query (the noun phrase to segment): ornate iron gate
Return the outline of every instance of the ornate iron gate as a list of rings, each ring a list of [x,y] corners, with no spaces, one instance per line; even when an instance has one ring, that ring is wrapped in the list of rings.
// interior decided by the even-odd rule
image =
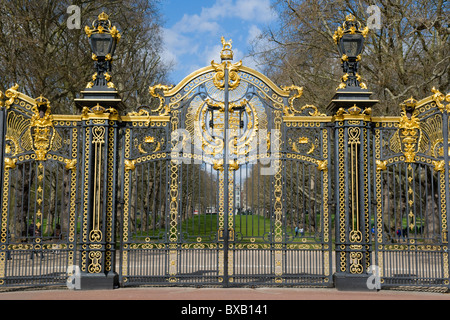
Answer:
[[[251,285],[289,284],[331,285],[331,250],[330,223],[327,206],[321,200],[328,198],[329,186],[327,161],[328,131],[322,125],[322,121],[314,122],[314,117],[299,117],[285,121],[285,116],[308,111],[317,113],[317,109],[310,105],[300,111],[295,110],[292,102],[301,95],[301,88],[294,87],[281,89],[259,73],[243,66],[241,62],[232,63],[231,43],[223,41],[222,63],[215,63],[190,75],[174,88],[159,85],[150,89],[150,93],[161,101],[154,117],[145,109],[129,114],[125,122],[122,158],[125,168],[122,184],[124,200],[122,242],[121,281],[124,285],[170,283],[174,284]]]
[[[150,88],[150,94],[160,103],[153,109],[143,107],[126,115],[116,111],[121,101],[108,73],[111,60],[94,55],[97,72],[77,103],[83,109],[80,115],[53,115],[49,101],[42,97],[34,99],[19,92],[17,85],[0,94],[0,155],[1,171],[0,287],[63,285],[69,280],[80,279],[79,287],[112,288],[116,283],[125,286],[141,285],[300,286],[333,286],[354,289],[401,287],[449,290],[448,223],[450,194],[449,105],[450,97],[433,88],[433,95],[418,102],[411,98],[403,103],[401,117],[373,117],[369,108],[374,102],[356,75],[347,83],[341,83],[332,102],[332,116],[323,114],[313,105],[297,106],[303,90],[297,86],[279,88],[265,76],[232,60],[231,42],[222,40],[221,62],[196,71],[174,87],[160,85]],[[117,29],[112,27],[104,13],[88,35],[108,32],[117,39]],[[108,29],[98,27],[102,22]]]

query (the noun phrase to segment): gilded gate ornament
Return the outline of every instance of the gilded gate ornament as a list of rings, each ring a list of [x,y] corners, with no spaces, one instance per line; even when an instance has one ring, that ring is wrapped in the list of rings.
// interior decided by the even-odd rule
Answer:
[[[233,56],[234,56],[232,49],[232,40],[226,41],[224,37],[222,35],[221,40],[221,42],[223,47],[221,52],[220,55],[222,60],[233,60]]]
[[[49,100],[41,96],[37,99],[33,99],[17,91],[18,87],[17,84],[6,91],[5,96],[10,99],[3,103],[7,110],[16,103],[24,104],[28,102],[28,109],[25,114],[14,112],[9,112],[7,116],[7,130],[5,138],[5,151],[7,155],[14,156],[22,152],[32,150],[35,152],[37,160],[42,161],[46,160],[48,151],[56,151],[62,147],[62,138],[58,131],[54,127]]]
[[[13,87],[9,88],[4,94],[0,91],[0,107],[10,108],[10,106],[14,104],[15,99],[19,96],[19,92],[17,91],[19,87],[20,86],[16,83]],[[6,101],[2,101],[6,98],[8,99]]]
[[[440,112],[446,112],[446,108],[442,101],[446,100],[445,96],[433,88],[435,94],[426,99],[422,100],[422,104],[418,106],[418,102],[412,97],[401,104],[402,112],[399,122],[399,130],[389,139],[389,148],[396,153],[403,153],[407,163],[415,162],[416,154],[422,153],[434,158],[439,158],[444,156],[444,138],[443,133],[444,129],[443,124],[443,115],[439,113],[424,117],[424,113],[425,107],[430,108],[435,103]]]
[[[214,69],[216,73],[213,78],[214,84],[217,88],[223,90],[225,87],[225,69],[228,69],[229,73],[229,78],[228,85],[230,90],[234,90],[239,86],[240,82],[240,77],[238,73],[239,69],[242,65],[242,61],[235,63],[231,63],[227,61],[220,63],[216,63],[212,60],[211,64]]]
[[[89,36],[87,37],[91,37],[92,34],[97,33],[107,33],[111,34],[112,37],[118,39],[116,40],[120,40],[121,36],[121,35],[116,27],[112,25],[109,19],[109,16],[104,12],[103,12],[97,17],[99,18],[92,23],[92,28],[85,26],[85,33]],[[109,57],[110,60],[113,57]],[[95,60],[95,57],[92,58]]]
[[[350,151],[350,172],[351,180],[350,178],[351,210],[351,229],[349,237],[351,242],[354,243],[354,242],[358,243],[362,241],[362,233],[360,229],[360,212],[359,208],[360,204],[359,193],[359,179],[357,175],[359,171],[358,165],[360,161],[358,154],[358,148],[361,143],[361,129],[357,127],[352,127],[348,129],[348,142]]]
[[[166,115],[168,114],[170,110],[168,106],[166,105],[165,104],[165,100],[164,96],[158,93],[157,90],[162,90],[163,94],[173,88],[173,86],[170,86],[160,84],[153,86],[149,87],[149,93],[154,97],[159,99],[159,104],[157,108],[151,111],[157,113],[158,113],[162,116]]]
[[[436,104],[441,112],[448,111],[446,112],[450,113],[450,93],[448,93],[444,96],[441,92],[434,87],[431,90],[433,93],[432,99]],[[445,101],[449,103],[446,104],[442,103]]]
[[[221,52],[221,56],[222,62],[218,63],[211,61],[211,65],[216,72],[213,78],[214,85],[221,90],[225,89],[225,69],[228,69],[229,75],[228,86],[229,90],[234,90],[239,86],[241,79],[238,73],[239,70],[242,65],[242,60],[236,63],[232,63],[228,61],[233,59],[232,42],[231,40],[227,41],[222,36],[221,40],[223,47]]]
[[[288,92],[294,92],[296,91],[288,100],[289,103],[288,106],[284,106],[284,115],[287,116],[291,116],[295,114],[295,113],[299,113],[304,110],[301,110],[300,112],[295,109],[294,106],[294,102],[295,100],[300,98],[303,94],[303,87],[299,87],[294,85],[290,86],[282,86],[283,91]],[[316,108],[313,106],[312,106],[312,107]]]
[[[5,165],[5,169],[15,169],[17,161],[17,159],[5,158],[4,161]]]
[[[399,125],[399,129],[398,133],[401,143],[401,148],[406,158],[405,162],[410,163],[415,161],[415,156],[418,150],[420,143],[421,134],[420,125],[420,121],[414,113],[417,101],[411,97],[411,98],[405,101],[401,106],[403,110]]]
[[[36,105],[31,109],[34,113],[30,121],[30,130],[33,143],[33,150],[35,151],[37,160],[42,161],[46,160],[46,155],[53,148],[53,144],[57,150],[61,145],[61,138],[54,128],[53,123],[53,117],[51,114],[51,108],[48,99],[41,96],[36,99]]]

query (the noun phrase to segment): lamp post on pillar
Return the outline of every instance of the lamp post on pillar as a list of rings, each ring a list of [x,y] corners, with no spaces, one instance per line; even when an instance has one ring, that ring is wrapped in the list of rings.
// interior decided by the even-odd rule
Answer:
[[[371,94],[358,73],[365,38],[368,32],[368,27],[362,29],[361,25],[353,15],[348,15],[342,27],[338,28],[333,38],[337,45],[341,60],[344,74],[333,98],[328,107],[334,118],[334,139],[335,143],[334,164],[336,214],[336,262],[335,285],[338,290],[369,290],[367,285],[368,269],[371,264],[370,213],[371,208],[369,184],[370,178],[370,158],[369,153],[370,147],[371,107],[379,101],[370,99]]]
[[[80,108],[86,107],[90,108],[99,104],[104,107],[114,108],[120,112],[124,107],[122,101],[112,80],[111,72],[113,59],[117,43],[119,42],[121,35],[115,26],[112,26],[107,14],[103,12],[98,17],[98,19],[93,22],[92,27],[85,26],[85,31],[88,37],[92,52],[92,59],[94,62],[94,67],[95,71],[90,82],[86,85],[86,89],[81,92],[83,97],[80,99],[75,99],[76,105]],[[85,108],[84,112],[88,111]]]
[[[341,60],[344,74],[333,98],[328,108],[333,114],[345,112],[356,103],[358,107],[364,110],[372,106],[378,102],[377,100],[371,100],[370,97],[372,93],[367,90],[367,85],[363,82],[361,77],[358,72],[362,58],[361,56],[364,46],[364,42],[369,30],[367,26],[362,30],[361,23],[351,14],[346,17],[345,23],[335,31],[333,39],[337,45]],[[342,108],[345,110],[338,110]]]
[[[118,124],[120,120],[119,111],[123,109],[123,103],[111,79],[110,71],[116,45],[120,38],[120,34],[116,27],[112,27],[107,14],[101,13],[91,27],[85,28],[91,46],[95,72],[82,94],[82,98],[75,100],[77,106],[82,112],[83,153],[82,158],[84,172],[82,172],[82,201],[81,206],[82,216],[80,262],[80,289],[112,289],[118,285],[118,276],[115,270],[115,234],[114,229],[116,214],[116,192],[118,164],[113,154],[117,154],[119,135]]]

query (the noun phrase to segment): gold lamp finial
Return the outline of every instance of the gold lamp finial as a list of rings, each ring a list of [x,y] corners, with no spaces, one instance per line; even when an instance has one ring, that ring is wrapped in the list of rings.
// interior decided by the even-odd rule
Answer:
[[[352,14],[348,14],[346,17],[346,21],[349,22],[354,22],[356,21],[356,17]]]
[[[108,21],[109,17],[105,12],[103,12],[98,16],[98,20],[101,21]]]

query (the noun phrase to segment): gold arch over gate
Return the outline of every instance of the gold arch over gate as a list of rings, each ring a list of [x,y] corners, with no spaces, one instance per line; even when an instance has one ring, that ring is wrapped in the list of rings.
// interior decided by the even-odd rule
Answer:
[[[182,80],[176,86],[165,91],[164,94],[165,97],[172,97],[179,93],[183,89],[185,85],[198,78],[205,74],[217,71],[212,65],[210,66],[204,67],[193,72],[187,76]],[[259,79],[263,82],[272,90],[277,94],[283,97],[289,97],[290,93],[289,91],[284,90],[276,85],[273,81],[261,73],[255,70],[245,66],[240,66],[239,71],[245,72]]]

